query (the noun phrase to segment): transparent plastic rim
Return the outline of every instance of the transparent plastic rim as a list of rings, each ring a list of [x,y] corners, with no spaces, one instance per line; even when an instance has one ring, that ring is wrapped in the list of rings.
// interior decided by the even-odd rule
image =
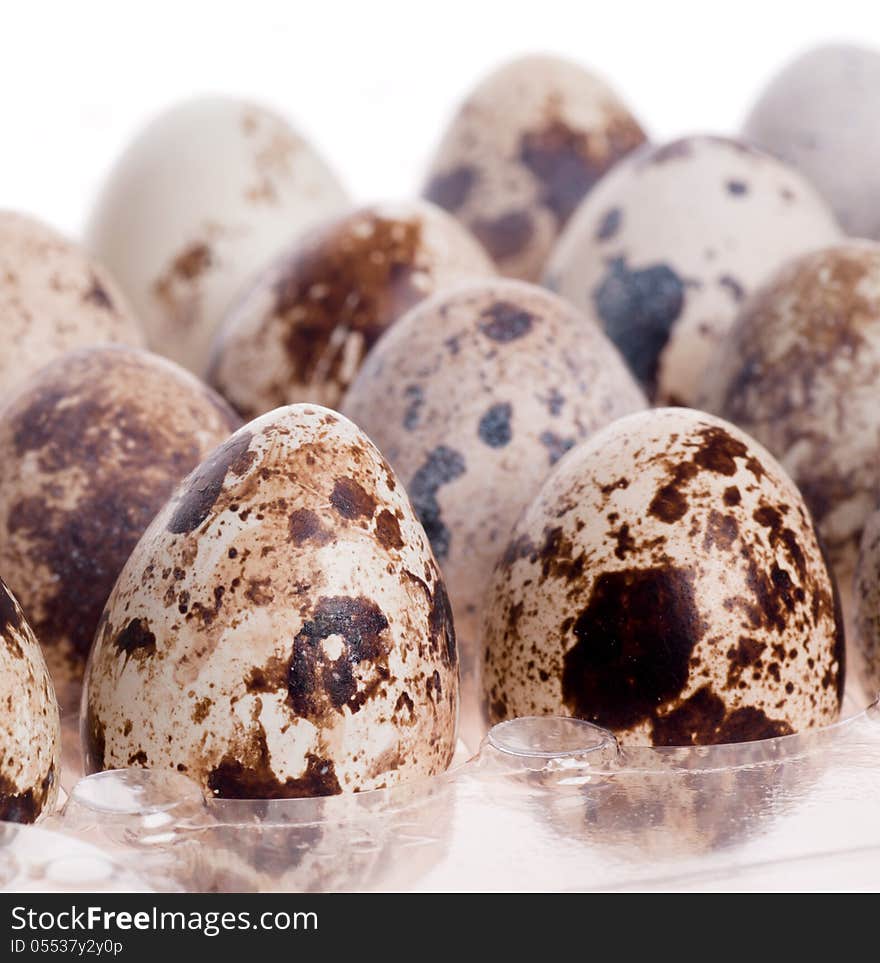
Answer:
[[[880,697],[865,708],[830,725],[772,739],[723,745],[679,747],[619,747],[612,733],[584,721],[565,717],[527,717],[499,724],[483,740],[482,752],[491,751],[510,763],[513,768],[530,769],[529,760],[549,767],[555,759],[576,765],[579,758],[596,776],[640,772],[671,777],[720,770],[732,771],[769,765],[820,750],[834,742],[843,731],[857,727],[867,721],[880,722]],[[206,799],[196,785],[183,777],[188,787],[179,803],[168,799],[134,808],[129,803],[120,807],[103,803],[89,792],[89,782],[112,778],[106,772],[84,777],[74,789],[68,802],[86,806],[97,815],[169,812],[181,802],[195,803],[219,824],[248,824],[302,826],[338,820],[368,818],[379,812],[387,813],[403,806],[426,805],[447,791],[452,783],[467,772],[479,754],[438,775],[422,777],[388,788],[334,796],[268,800]],[[151,774],[150,770],[114,770],[114,775],[126,774],[126,782],[135,772],[134,786],[160,785],[167,773]],[[523,741],[524,732],[543,730],[544,743]]]

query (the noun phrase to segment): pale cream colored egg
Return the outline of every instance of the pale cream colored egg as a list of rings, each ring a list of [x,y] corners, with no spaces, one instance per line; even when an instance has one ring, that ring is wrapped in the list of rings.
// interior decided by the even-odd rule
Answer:
[[[796,482],[812,514],[842,586],[850,583],[864,523],[880,500],[880,410],[877,387],[880,376],[880,243],[849,241],[802,256],[774,273],[743,307],[704,378],[702,405],[744,428],[776,456]]]
[[[748,294],[787,259],[840,239],[840,232],[827,205],[803,177],[780,162],[737,141],[713,136],[692,136],[658,147],[645,148],[620,163],[589,195],[573,217],[549,260],[545,283],[576,305],[614,341],[645,388],[659,404],[696,404],[704,371]]]
[[[124,298],[107,271],[72,242],[42,223],[18,213],[3,210],[0,214],[0,323],[5,345],[0,355],[0,397],[4,397],[36,371],[71,350],[101,343],[115,342],[138,346],[143,345],[143,334]]]
[[[87,244],[108,265],[133,303],[146,331],[150,348],[203,375],[209,346],[218,323],[242,285],[298,233],[346,204],[345,194],[335,176],[315,150],[285,119],[257,104],[221,97],[204,97],[185,101],[168,109],[141,130],[116,163],[95,206],[87,232]]]

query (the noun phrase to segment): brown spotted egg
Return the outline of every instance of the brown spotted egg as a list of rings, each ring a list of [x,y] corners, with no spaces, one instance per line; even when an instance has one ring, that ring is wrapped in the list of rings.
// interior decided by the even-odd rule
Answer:
[[[17,213],[0,210],[0,321],[3,327],[4,347],[0,357],[0,397],[5,396],[37,370],[70,350],[106,342],[117,342],[138,346],[144,342],[141,331],[117,287],[105,270],[71,242],[40,222]]]
[[[482,605],[491,571],[520,512],[528,505],[555,463],[568,449],[615,418],[647,406],[645,399],[614,347],[571,306],[537,286],[507,279],[477,282],[427,300],[407,314],[377,343],[343,401],[342,410],[365,430],[388,457],[408,491],[447,579],[462,659],[462,722],[464,739],[474,747],[483,733],[475,672],[479,651]]]
[[[722,420],[690,409],[659,409],[620,418],[564,458],[520,519],[495,570],[487,602],[483,684],[488,716],[493,723],[516,716],[556,714],[578,717],[612,730],[622,743],[660,746],[728,743],[779,736],[836,720],[844,686],[843,627],[835,588],[800,493],[772,456],[744,433]]]
[[[712,366],[706,370],[703,406],[740,425],[775,454],[800,488],[844,588],[851,581],[863,525],[880,498],[880,407],[877,403],[877,386],[880,375],[880,244],[852,241],[802,256],[776,272],[744,306]]]
[[[743,299],[771,272],[792,257],[839,239],[840,233],[829,208],[802,176],[774,159],[735,140],[711,136],[692,136],[658,147],[644,148],[617,166],[582,203],[551,256],[544,281],[577,306],[614,341],[645,388],[659,404],[695,404],[704,370],[734,319]]]
[[[145,328],[150,347],[202,375],[206,367],[210,342],[221,318],[240,288],[298,233],[346,206],[346,196],[336,177],[316,151],[284,118],[260,105],[225,97],[197,97],[172,106],[148,124],[126,149],[113,168],[95,206],[87,232],[88,246],[108,264],[131,300]]]
[[[527,280],[538,279],[553,243],[580,201],[609,168],[646,139],[643,130],[622,101],[604,82],[575,64],[554,56],[532,55],[509,62],[485,79],[463,103],[438,147],[423,195],[453,213],[485,246],[503,274]]]
[[[122,567],[147,525],[185,475],[240,424],[227,404],[178,365],[144,351],[108,345],[69,354],[45,368],[19,388],[0,411],[0,566],[38,635],[63,709],[71,709],[78,703],[83,669],[101,613]]]
[[[208,379],[244,416],[255,416],[280,405],[304,401],[336,406],[374,342],[403,312],[433,292],[470,278],[495,274],[489,260],[474,239],[445,212],[425,201],[367,206],[324,224],[293,245],[268,268],[230,313],[215,343]]]
[[[0,821],[33,822],[43,813],[53,810],[59,790],[61,733],[58,707],[54,691],[40,647],[17,602],[4,583],[0,579],[0,704],[3,708],[0,724]]]
[[[188,477],[150,525],[123,570],[104,611],[87,673],[82,730],[89,771],[133,765],[184,772],[215,797],[268,798],[328,795],[379,788],[444,771],[453,754],[458,703],[458,666],[451,612],[443,580],[401,483],[371,441],[347,419],[324,408],[301,405],[272,411],[239,430]]]

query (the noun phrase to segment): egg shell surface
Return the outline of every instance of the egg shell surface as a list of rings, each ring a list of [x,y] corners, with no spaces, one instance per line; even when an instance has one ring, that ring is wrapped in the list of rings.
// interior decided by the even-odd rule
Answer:
[[[100,343],[120,343],[138,346],[143,345],[143,334],[123,295],[106,270],[76,245],[49,227],[29,217],[10,211],[1,211],[0,216],[0,323],[3,327],[4,347],[0,357],[0,398],[6,396],[37,370],[69,351]]]
[[[613,339],[638,378],[658,404],[696,404],[703,372],[749,291],[789,258],[840,239],[840,232],[827,205],[799,174],[772,158],[737,141],[711,136],[692,136],[662,146],[644,148],[618,165],[590,194],[576,212],[550,258],[544,283],[579,307]]]
[[[837,594],[803,501],[793,483],[768,452],[738,429],[714,417],[688,409],[657,409],[622,417],[566,456],[520,519],[495,573],[487,602],[483,686],[490,722],[526,715],[573,715],[612,730],[622,744],[659,746],[726,743],[774,737],[833,722],[838,717],[844,686],[843,626]]]
[[[425,197],[450,211],[483,243],[503,274],[525,280],[537,280],[556,238],[583,197],[617,161],[646,140],[644,132],[625,104],[602,80],[569,61],[547,55],[530,55],[507,63],[481,82],[460,107],[437,149],[423,192]]]
[[[368,433],[391,462],[407,490],[447,580],[462,660],[463,738],[475,747],[482,735],[477,704],[476,668],[479,656],[484,598],[494,563],[505,547],[512,526],[563,453],[617,417],[645,407],[647,402],[617,352],[604,335],[564,301],[537,286],[505,278],[471,283],[424,301],[398,321],[372,351],[343,401],[342,410]]]
[[[368,351],[386,329],[409,308],[432,293],[467,280],[496,273],[476,241],[446,213],[425,201],[367,206],[324,224],[295,244],[268,269],[231,312],[215,343],[208,380],[245,416],[255,416],[280,405],[304,401],[337,406]]]
[[[168,360],[144,351],[107,345],[68,354],[41,370],[16,391],[0,411],[0,566],[39,637],[63,709],[78,706],[84,665],[103,609],[119,573],[144,530],[183,478],[240,424],[228,405],[187,371]]]
[[[60,757],[61,735],[59,713],[54,691],[40,647],[17,602],[4,583],[0,579],[0,703],[4,707],[0,724],[0,821],[29,823],[55,808],[60,782]]]
[[[877,386],[880,375],[880,244],[850,241],[805,255],[777,271],[743,307],[712,365],[706,371],[702,397],[703,406],[737,424],[772,451],[796,482],[807,503],[842,584],[851,579],[864,523],[880,500],[880,407],[877,403]]]
[[[326,409],[306,405],[274,410],[239,430],[186,479],[143,536],[115,586],[98,631],[86,681],[82,733],[89,771],[135,765],[184,771],[209,793],[224,798],[269,798],[328,795],[379,788],[444,771],[453,754],[458,704],[458,662],[451,612],[440,572],[402,486],[373,444],[350,421]]]
[[[93,210],[87,232],[87,245],[109,266],[133,304],[146,330],[149,347],[203,376],[210,343],[220,319],[242,286],[300,231],[345,206],[346,196],[336,177],[312,146],[280,116],[257,104],[224,97],[198,97],[172,106],[142,129],[114,165]]]
[[[880,136],[876,123],[876,107],[880,94],[880,52],[850,45],[833,44],[816,47],[797,58],[772,79],[753,107],[743,127],[743,137],[801,171],[827,199],[847,234],[880,240]]]
[[[854,580],[855,639],[852,647],[856,652],[855,666],[865,691],[870,699],[880,696],[880,511],[876,511],[869,516],[864,528]]]

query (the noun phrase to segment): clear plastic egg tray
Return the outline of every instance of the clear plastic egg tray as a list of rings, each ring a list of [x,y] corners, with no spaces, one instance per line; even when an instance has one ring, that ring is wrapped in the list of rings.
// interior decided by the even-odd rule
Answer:
[[[880,875],[880,703],[848,696],[842,721],[832,727],[760,742],[696,748],[622,748],[608,731],[578,720],[548,717],[518,719],[495,726],[471,758],[463,747],[450,770],[441,777],[358,795],[271,801],[206,800],[197,786],[179,773],[130,769],[66,779],[61,807],[34,827],[0,823],[0,886],[12,891],[513,891],[696,889],[876,889]]]

